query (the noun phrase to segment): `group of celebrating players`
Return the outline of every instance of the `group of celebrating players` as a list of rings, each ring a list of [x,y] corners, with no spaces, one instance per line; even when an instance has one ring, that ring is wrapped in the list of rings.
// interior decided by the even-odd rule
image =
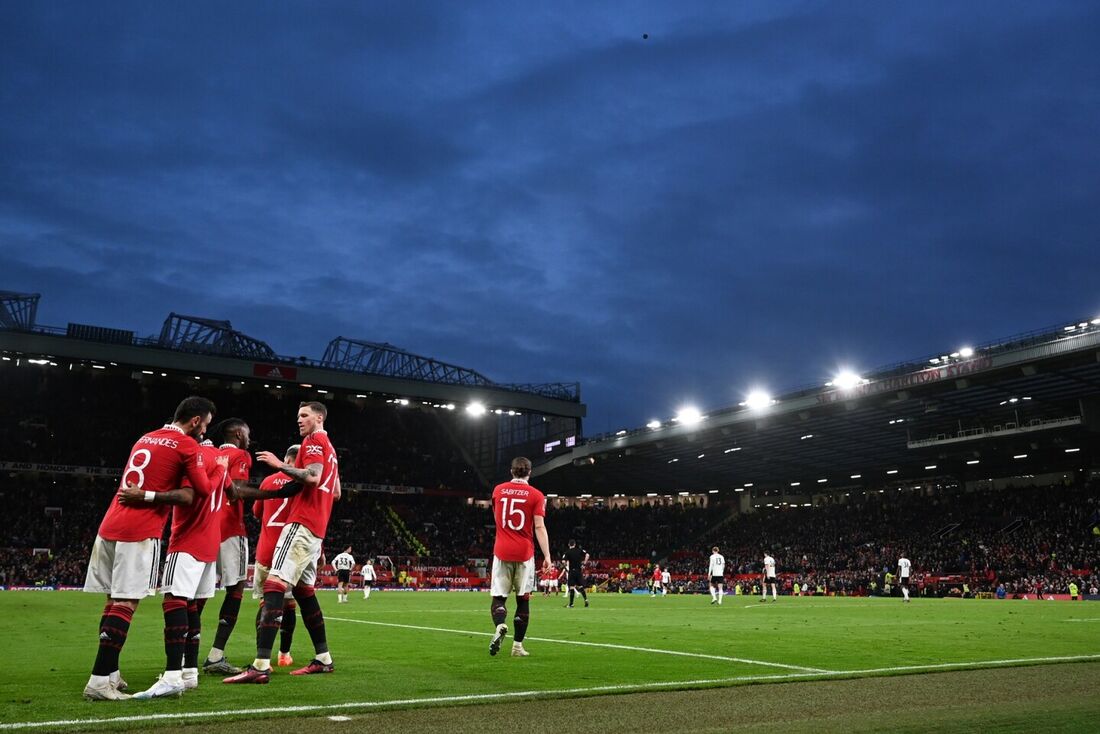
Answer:
[[[255,458],[276,470],[256,489],[246,486],[254,460],[248,452],[251,431],[246,421],[232,417],[209,429],[217,408],[210,400],[192,395],[179,404],[170,423],[141,437],[133,446],[118,491],[100,525],[90,555],[84,591],[108,595],[100,622],[99,649],[83,696],[93,700],[147,699],[175,696],[197,687],[201,616],[206,600],[213,597],[217,578],[226,591],[215,641],[203,665],[204,671],[226,675],[224,684],[266,684],[270,680],[272,649],[277,632],[284,631],[278,664],[290,666],[289,646],[297,607],[315,648],[314,660],[290,675],[329,674],[335,669],[327,644],[324,620],[313,586],[333,503],[341,495],[337,455],[323,427],[328,409],[320,402],[301,403],[296,417],[302,444],[290,447],[282,458],[263,450]],[[135,611],[142,599],[157,594],[158,581],[163,596],[165,671],[151,687],[131,696],[119,670],[119,659]],[[255,557],[254,597],[262,600],[257,617],[257,648],[255,660],[243,670],[230,664],[223,653],[239,614],[249,557],[243,506],[250,500],[262,526]],[[161,568],[161,536],[167,521],[172,520],[166,559]],[[204,440],[208,430],[219,446]]]

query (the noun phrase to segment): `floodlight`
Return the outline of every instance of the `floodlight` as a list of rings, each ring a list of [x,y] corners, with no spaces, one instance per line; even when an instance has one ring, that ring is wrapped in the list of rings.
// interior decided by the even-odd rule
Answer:
[[[843,369],[836,376],[833,381],[834,386],[843,390],[849,390],[861,384],[862,378],[851,370]]]
[[[466,410],[467,413],[472,416],[480,416],[486,414],[486,408],[481,402],[474,402],[467,405]]]
[[[655,429],[660,428],[662,424],[659,420],[654,419],[650,421],[645,426],[650,429]]]
[[[745,405],[753,410],[761,410],[771,405],[774,402],[769,394],[761,390],[753,390],[746,396]]]
[[[704,418],[698,409],[694,407],[685,407],[680,410],[676,417],[676,421],[683,425],[691,426],[697,424]]]
[[[964,358],[968,358],[972,357],[974,353],[974,348],[967,346],[959,349],[959,353],[960,357]]]

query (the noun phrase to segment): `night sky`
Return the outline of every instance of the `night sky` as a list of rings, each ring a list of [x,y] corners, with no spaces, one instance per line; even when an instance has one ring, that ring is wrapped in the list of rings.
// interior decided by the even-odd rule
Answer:
[[[38,322],[62,326],[72,320],[156,334],[169,311],[228,320],[283,354],[319,357],[335,335],[379,341],[473,368],[501,382],[581,381],[589,434],[666,418],[687,401],[709,409],[736,403],[755,385],[778,391],[828,380],[840,364],[858,370],[1100,314],[1100,5],[1093,3],[765,3],[239,3],[4,3],[0,11],[0,289],[43,293]]]

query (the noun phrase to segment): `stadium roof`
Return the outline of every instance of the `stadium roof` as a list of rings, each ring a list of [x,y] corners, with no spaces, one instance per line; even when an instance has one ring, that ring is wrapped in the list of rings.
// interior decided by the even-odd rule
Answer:
[[[934,356],[882,369],[844,390],[834,385],[804,389],[781,396],[761,410],[742,405],[707,413],[693,426],[670,423],[595,438],[536,467],[537,484],[542,490],[564,494],[597,494],[719,490],[778,491],[805,496],[853,486],[878,486],[948,477],[957,480],[1021,475],[1088,467],[1091,463],[1100,406],[1100,325],[1100,318],[1025,334],[958,353]]]
[[[39,325],[34,321],[39,295],[0,291],[0,350],[33,355],[50,355],[73,359],[228,377],[295,383],[357,393],[373,393],[447,402],[475,402],[486,406],[576,419],[584,416],[587,408],[580,400],[580,383],[511,384],[495,382],[475,371],[413,354],[390,345],[336,337],[332,340],[322,360],[277,355],[266,343],[233,329],[230,322],[169,313],[159,337],[140,337],[128,330],[73,323],[64,328]]]

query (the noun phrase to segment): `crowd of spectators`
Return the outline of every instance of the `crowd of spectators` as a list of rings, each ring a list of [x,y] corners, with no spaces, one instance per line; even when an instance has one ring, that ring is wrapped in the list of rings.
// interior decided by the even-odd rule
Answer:
[[[1064,587],[1077,570],[1100,568],[1100,505],[1095,487],[1085,484],[938,494],[930,497],[915,493],[900,493],[894,496],[872,492],[851,503],[821,507],[774,510],[745,515],[722,527],[709,541],[720,546],[733,573],[759,573],[765,550],[776,559],[779,570],[835,590],[853,591],[882,585],[886,572],[896,572],[897,559],[903,555],[911,560],[915,575],[936,577],[957,575],[972,579],[981,590],[992,591],[997,582],[1026,585],[1028,578],[1048,578],[1047,588]]]

